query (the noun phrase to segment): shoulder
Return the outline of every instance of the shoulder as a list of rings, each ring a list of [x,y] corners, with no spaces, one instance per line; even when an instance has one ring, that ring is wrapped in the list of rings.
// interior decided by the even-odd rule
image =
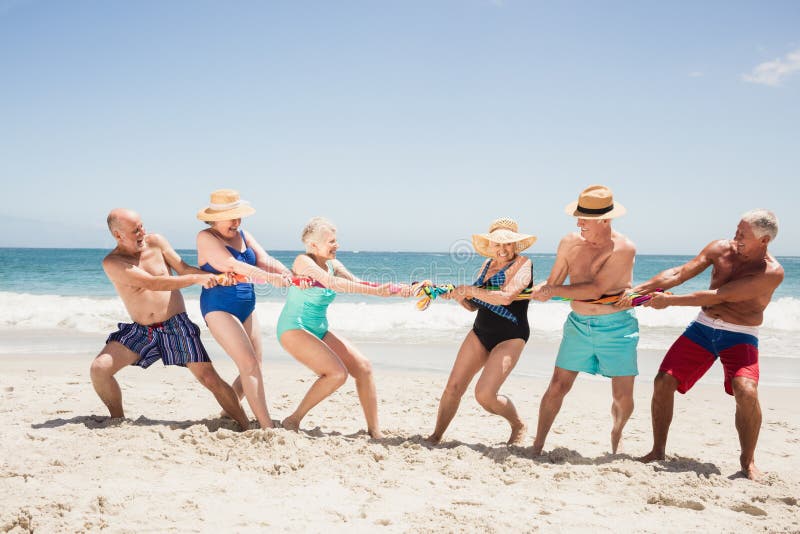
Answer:
[[[777,261],[777,259],[770,255],[768,258],[765,272],[768,276],[773,277],[781,281],[783,280],[785,274],[783,266]]]
[[[569,249],[584,241],[578,232],[571,232],[562,238],[559,243],[559,249]]]
[[[115,251],[110,252],[103,260],[102,265],[103,269],[109,276],[114,275],[115,277],[133,265],[129,259]]]
[[[300,254],[296,256],[296,257],[293,263],[294,267],[302,266],[306,266],[314,263],[313,259],[306,254]]]
[[[206,242],[210,240],[217,240],[209,227],[198,232],[197,237],[198,242],[202,241]]]
[[[711,261],[713,261],[721,257],[726,254],[734,254],[736,251],[731,241],[727,239],[719,239],[711,242],[704,247],[699,256],[704,256]]]
[[[118,263],[122,261],[122,259],[118,252],[115,250],[110,252],[106,255],[102,261],[102,264],[104,267],[113,265]]]
[[[169,242],[168,242],[165,237],[159,234],[146,234],[144,239],[147,246],[162,249],[170,247]]]
[[[615,232],[614,238],[615,246],[615,251],[620,252],[627,253],[631,253],[635,254],[636,250],[636,247],[633,241],[626,236],[620,233]]]
[[[255,238],[250,232],[246,230],[242,230],[242,232],[246,241],[247,245],[248,245],[252,244],[250,243],[257,244],[257,242]]]
[[[521,269],[532,265],[532,259],[525,256],[518,256],[520,257],[516,260],[519,267]]]

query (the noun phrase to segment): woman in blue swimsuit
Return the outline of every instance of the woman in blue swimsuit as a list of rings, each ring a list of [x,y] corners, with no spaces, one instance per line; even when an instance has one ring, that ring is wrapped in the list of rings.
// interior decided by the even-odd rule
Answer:
[[[201,311],[212,335],[235,362],[240,373],[232,385],[239,398],[245,397],[261,428],[272,428],[273,424],[268,411],[264,389],[261,365],[262,349],[259,324],[255,311],[255,291],[252,283],[241,283],[230,286],[219,286],[202,290],[200,302]],[[216,190],[211,195],[211,204],[197,214],[198,219],[207,222],[210,227],[200,232],[197,237],[198,263],[203,270],[213,273],[234,273],[265,281],[277,286],[287,286],[291,284],[291,272],[281,263],[268,255],[251,234],[240,229],[241,218],[252,214],[256,211],[245,201],[240,200],[238,192],[231,190]]]
[[[382,437],[378,422],[377,395],[370,362],[348,340],[328,330],[326,311],[338,291],[381,296],[394,295],[408,297],[412,292],[411,286],[387,284],[379,286],[366,285],[346,269],[336,258],[338,246],[335,227],[328,221],[322,218],[313,218],[303,230],[302,239],[307,252],[296,257],[292,269],[297,275],[311,278],[323,286],[302,290],[291,286],[277,326],[277,334],[282,347],[296,359],[317,374],[319,378],[314,382],[295,411],[281,423],[283,427],[292,430],[297,430],[308,411],[343,385],[349,374],[354,377],[359,398],[366,419],[368,432],[374,438]]]
[[[475,375],[483,369],[475,387],[475,399],[489,412],[504,417],[512,428],[507,444],[520,444],[524,438],[526,427],[510,399],[497,393],[518,361],[530,334],[527,316],[528,300],[514,300],[523,289],[532,287],[533,279],[531,259],[518,255],[535,242],[537,237],[518,233],[517,223],[506,217],[492,222],[488,234],[473,234],[473,245],[478,253],[489,258],[483,265],[479,276],[473,285],[462,285],[442,297],[456,300],[469,311],[478,311],[473,328],[467,335],[461,346],[440,401],[435,430],[426,440],[438,444],[455,415],[463,395]]]

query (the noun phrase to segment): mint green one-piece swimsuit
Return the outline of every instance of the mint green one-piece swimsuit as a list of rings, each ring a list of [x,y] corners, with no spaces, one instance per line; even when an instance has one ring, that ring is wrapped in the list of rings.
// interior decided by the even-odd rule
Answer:
[[[295,286],[291,286],[288,291],[287,299],[278,320],[277,327],[277,335],[279,342],[283,333],[289,330],[301,329],[309,332],[322,340],[329,329],[326,314],[327,308],[336,296],[336,292],[328,288],[314,287],[306,289],[301,289]],[[334,275],[332,265],[328,262],[328,273]]]

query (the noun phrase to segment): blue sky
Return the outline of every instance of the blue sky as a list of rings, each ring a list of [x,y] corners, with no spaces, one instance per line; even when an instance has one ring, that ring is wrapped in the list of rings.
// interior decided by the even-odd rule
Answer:
[[[0,224],[0,246],[112,246],[104,221],[109,208],[125,205],[141,212],[148,230],[165,234],[177,247],[192,247],[201,223],[194,218],[214,188],[234,187],[259,210],[245,224],[267,249],[299,249],[299,230],[312,215],[325,215],[336,222],[344,249],[446,251],[454,241],[485,229],[494,217],[511,216],[540,238],[532,252],[553,252],[561,236],[575,227],[562,210],[584,187],[598,182],[610,186],[629,213],[614,224],[646,253],[695,253],[712,239],[731,236],[741,213],[756,206],[775,210],[783,225],[772,252],[800,256],[800,2],[582,2],[462,1],[340,2],[74,1],[0,0]]]

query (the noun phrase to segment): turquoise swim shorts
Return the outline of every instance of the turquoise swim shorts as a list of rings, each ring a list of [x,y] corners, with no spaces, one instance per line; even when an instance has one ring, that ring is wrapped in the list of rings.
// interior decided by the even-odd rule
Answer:
[[[563,327],[563,335],[555,365],[566,370],[602,375],[608,377],[638,375],[637,356],[637,348],[639,337],[639,325],[633,309],[605,315],[581,315],[574,312],[570,313]]]

